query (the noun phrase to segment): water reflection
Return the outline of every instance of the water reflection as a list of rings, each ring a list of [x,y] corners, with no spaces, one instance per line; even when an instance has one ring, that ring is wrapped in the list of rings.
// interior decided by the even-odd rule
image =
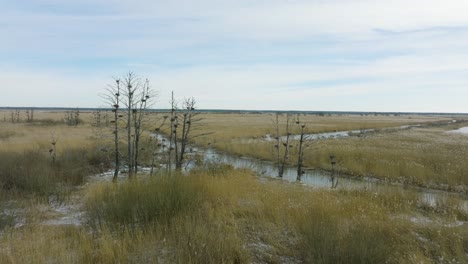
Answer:
[[[449,197],[453,197],[464,200],[463,209],[468,212],[468,202],[465,195],[416,187],[405,185],[398,185],[387,183],[371,178],[354,178],[344,175],[340,175],[338,189],[355,190],[369,190],[375,192],[414,192],[419,193],[421,202],[427,206],[434,207],[445,202]],[[262,177],[267,177],[276,178],[278,174],[278,168],[273,162],[256,159],[248,157],[240,157],[210,149],[200,150],[204,157],[204,162],[228,164],[238,169],[249,169],[255,172]],[[305,170],[300,183],[318,188],[331,188],[332,184],[332,176],[330,172],[319,170]],[[284,169],[283,180],[290,182],[296,182],[297,175],[297,171],[295,167],[287,167]]]

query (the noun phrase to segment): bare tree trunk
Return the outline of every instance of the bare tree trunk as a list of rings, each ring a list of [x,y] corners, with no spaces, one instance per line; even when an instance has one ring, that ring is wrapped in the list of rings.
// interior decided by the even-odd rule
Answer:
[[[118,112],[119,106],[120,86],[120,80],[116,80],[117,87],[117,91],[114,94],[114,106],[113,104],[114,110],[113,108],[114,116],[114,124],[115,122],[114,129],[114,134],[115,154],[115,168],[113,177],[113,181],[116,182],[119,172],[120,168],[119,141],[119,133],[118,119],[119,121]]]
[[[283,142],[284,149],[284,153],[279,173],[279,177],[282,178],[284,173],[284,169],[287,161],[289,158],[289,149],[290,147],[289,142],[290,136],[291,134],[289,130],[290,116],[291,115],[287,114],[286,119],[286,142]]]
[[[196,102],[194,98],[189,98],[184,100],[183,106],[183,110],[180,111],[183,114],[180,114],[174,99],[174,95],[172,92],[171,107],[171,124],[169,144],[169,160],[168,169],[172,163],[172,151],[174,151],[174,160],[175,168],[178,170],[182,169],[183,165],[189,163],[186,163],[186,154],[188,145],[191,139],[198,137],[208,135],[212,133],[204,133],[196,135],[192,135],[194,130],[196,127],[196,123],[202,120],[194,118],[197,114],[195,111]]]
[[[275,147],[277,156],[278,177],[282,177],[281,169],[281,165],[280,148],[281,148],[280,143],[279,120],[279,113],[276,113],[276,124],[275,122],[276,128],[276,135],[275,140],[276,138],[276,143]]]
[[[133,154],[132,150],[133,150],[132,130],[132,126],[133,104],[133,95],[134,91],[132,88],[133,76],[132,72],[127,75],[126,81],[127,89],[127,100],[128,98],[127,105],[127,144],[128,174],[130,179],[133,175]]]
[[[174,137],[174,126],[176,119],[176,115],[175,117],[176,111],[176,105],[174,97],[174,93],[172,90],[171,97],[171,106],[170,125],[170,134],[169,139],[168,158],[168,162],[167,166],[168,170],[171,170],[172,162],[172,152],[174,149],[173,145]]]
[[[150,171],[150,176],[153,176],[153,173],[156,161],[156,153],[153,149],[152,154],[151,166]]]
[[[135,151],[134,156],[134,160],[135,172],[137,172],[138,168],[139,153],[140,149],[139,146],[140,140],[142,133],[141,127],[145,118],[147,107],[147,99],[148,101],[150,97],[149,84],[149,80],[146,80],[143,89],[141,96],[141,99],[140,99],[138,112],[136,112],[136,117],[134,118],[135,122],[134,128],[135,130],[135,142],[134,147]]]
[[[179,167],[182,167],[183,162],[185,158],[184,158],[187,146],[188,141],[188,137],[190,129],[190,115],[189,113],[185,113],[184,115],[183,122],[183,126],[181,142],[181,146],[179,158]]]
[[[136,77],[131,71],[121,80],[116,79],[116,86],[107,89],[108,93],[102,97],[113,104],[114,120],[110,122],[114,122],[114,136],[116,169],[113,176],[116,180],[121,164],[121,157],[119,149],[119,118],[126,116],[126,130],[127,136],[126,138],[128,175],[131,179],[138,170],[138,161],[140,153],[139,145],[143,129],[142,128],[148,108],[151,104],[152,90],[150,89],[148,80],[143,84],[140,78]],[[119,112],[120,107],[119,104],[123,104],[123,112]],[[101,117],[99,112],[99,127],[101,122]],[[108,122],[106,113],[105,119],[107,125]],[[122,84],[122,90],[119,88]]]
[[[51,148],[49,149],[49,153],[51,157],[53,163],[55,164],[57,155],[57,146],[58,138],[56,137],[54,132],[52,132],[51,135]]]
[[[338,184],[338,177],[335,176],[335,171],[336,159],[335,155],[331,154],[329,157],[330,159],[330,163],[332,167],[331,180],[331,188],[333,189],[337,188]]]
[[[178,140],[177,131],[178,125],[177,116],[175,116],[176,121],[175,122],[173,126],[173,133],[174,146],[175,154],[175,163],[176,169],[180,169],[181,168],[181,164],[179,164],[179,151]]]
[[[178,169],[180,169],[184,163],[186,150],[189,142],[189,136],[191,131],[193,111],[195,110],[195,105],[196,103],[194,98],[190,98],[185,100],[183,108],[184,108],[183,118],[182,133],[180,141],[181,146],[179,152]]]
[[[290,116],[288,113],[286,116],[286,128],[285,126],[286,133],[286,137],[285,141],[283,140],[281,135],[280,132],[280,126],[279,113],[276,113],[274,124],[276,132],[275,140],[276,140],[275,145],[276,157],[278,173],[278,178],[282,178],[284,173],[284,169],[287,161],[289,159],[290,137],[291,134],[289,130]],[[282,149],[284,149],[283,151],[282,153]]]
[[[301,180],[301,179],[303,172],[302,168],[303,166],[303,159],[304,153],[303,149],[304,137],[304,131],[305,125],[301,125],[301,132],[300,136],[298,153],[297,170],[297,179],[296,179],[299,183]]]
[[[133,109],[133,123],[134,121],[133,128],[134,133],[133,136],[132,153],[133,171],[136,173],[134,174],[138,173],[138,164],[137,160],[139,151],[138,152],[139,138],[139,124],[138,126],[139,120],[139,115],[137,109]]]

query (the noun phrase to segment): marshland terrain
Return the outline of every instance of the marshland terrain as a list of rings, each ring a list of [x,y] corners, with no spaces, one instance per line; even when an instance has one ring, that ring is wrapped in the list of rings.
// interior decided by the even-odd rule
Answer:
[[[121,167],[117,181],[112,181],[114,170],[114,137],[111,111],[34,111],[34,118],[27,118],[23,109],[18,120],[12,110],[2,110],[0,133],[0,263],[468,263],[468,136],[463,128],[468,126],[468,115],[365,114],[255,113],[240,112],[229,113],[199,112],[193,138],[188,142],[186,158],[181,169],[173,168],[168,152],[171,131],[165,122],[168,112],[148,112],[142,131],[137,173],[129,179],[125,164]],[[298,150],[302,125],[305,129],[303,151]],[[283,177],[278,177],[278,155],[285,168]],[[297,161],[302,160],[301,179],[297,181]],[[282,147],[286,139],[289,152],[285,156]],[[124,149],[126,135],[122,131],[120,140]]]

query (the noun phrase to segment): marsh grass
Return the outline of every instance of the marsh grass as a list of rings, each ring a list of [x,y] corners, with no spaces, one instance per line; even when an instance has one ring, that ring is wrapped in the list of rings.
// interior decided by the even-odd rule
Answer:
[[[25,123],[13,124],[8,123],[0,127],[0,133],[7,131],[16,131],[6,140],[1,142],[0,147],[0,151],[15,153],[19,153],[25,150],[33,150],[40,149],[45,152],[49,150],[51,141],[52,134],[58,139],[57,146],[57,151],[59,152],[75,148],[93,147],[94,143],[90,138],[92,134],[92,129],[88,126],[71,127],[63,125],[59,125],[51,127],[45,126],[31,126]]]
[[[143,230],[150,232],[157,232],[166,239],[166,250],[174,250],[175,254],[169,254],[168,258],[171,262],[180,263],[245,263],[248,257],[234,226],[226,225],[231,219],[225,217],[225,209],[220,207],[213,195],[209,190],[211,181],[206,181],[206,176],[202,177],[194,175],[189,177],[178,174],[174,175],[160,175],[150,178],[134,180],[118,184],[97,184],[89,190],[86,201],[86,209],[90,224],[94,230],[111,230],[118,234]]]
[[[112,185],[104,184],[93,187],[88,198],[87,206],[91,223],[94,227],[98,223],[117,228],[132,228],[150,226],[155,222],[160,223],[167,223],[174,217],[183,211],[185,212],[193,208],[200,206],[204,192],[201,185],[197,184],[194,179],[185,177],[181,175],[162,175],[162,176],[146,179],[136,179],[125,183]]]
[[[441,258],[457,263],[467,262],[468,245],[465,226],[445,224],[460,220],[457,215],[443,214],[420,207],[418,193],[389,191],[381,193],[362,191],[315,190],[306,186],[265,179],[260,180],[248,171],[227,169],[221,174],[200,170],[195,171],[187,176],[177,175],[172,177],[161,175],[117,183],[95,183],[82,191],[86,193],[84,208],[89,218],[90,226],[42,226],[32,222],[20,229],[6,229],[0,240],[0,263],[21,263],[33,259],[40,263],[221,263],[249,263],[253,262],[286,263],[423,263],[440,262]],[[420,215],[432,219],[430,224],[413,222],[409,219]],[[445,206],[451,207],[453,203],[447,202]]]
[[[387,262],[396,263],[404,257],[398,255],[403,251],[400,247],[403,245],[409,245],[408,241],[399,241],[398,234],[406,231],[402,228],[398,228],[395,223],[391,226],[379,221],[362,221],[356,220],[345,223],[340,219],[329,214],[318,211],[313,216],[307,218],[307,223],[299,223],[300,231],[304,237],[304,242],[303,249],[304,259],[309,263],[385,263]]]
[[[3,245],[0,251],[0,262],[3,263],[115,263],[119,261],[125,261],[134,247],[138,245],[138,239],[132,239],[133,244],[119,243],[114,243],[115,239],[109,232],[103,232],[97,237],[90,236],[86,230],[73,226],[60,226],[56,227],[44,226],[32,226],[16,231],[10,230],[5,232],[10,232],[8,238],[4,237],[0,239]],[[135,234],[135,238],[139,238],[144,235],[140,234]],[[148,242],[152,241],[146,236]]]
[[[230,143],[230,141],[236,141],[239,139],[258,139],[263,137],[267,134],[274,134],[273,122],[274,114],[269,114],[244,113],[246,114],[201,114],[203,119],[200,132],[215,132],[209,136],[196,139],[197,143],[203,145],[208,143],[217,144]],[[443,121],[445,123],[452,120],[452,117],[430,116],[410,116],[406,115],[402,116],[374,116],[342,115],[320,116],[309,114],[301,114],[299,117],[302,123],[306,124],[308,133],[314,133],[368,129],[378,129],[413,124],[420,124]],[[285,124],[284,113],[280,117],[280,127],[283,128]],[[283,135],[285,131],[281,131]]]
[[[396,128],[403,125],[414,124],[424,124],[425,128],[382,130],[362,136],[353,136],[348,138],[320,140],[305,150],[304,159],[304,165],[308,167],[330,170],[329,155],[333,153],[337,158],[337,163],[339,171],[345,174],[363,177],[373,177],[388,181],[434,188],[464,192],[468,190],[468,184],[466,175],[468,154],[468,136],[445,133],[446,129],[451,129],[464,125],[462,117],[456,117],[461,122],[451,123],[454,117],[442,116],[360,116],[336,115],[332,116],[300,115],[301,122],[305,123],[308,129],[308,133],[313,133],[365,129]],[[272,123],[272,115],[266,114],[203,114],[204,119],[201,132],[215,132],[207,137],[196,138],[195,143],[201,146],[206,146],[240,156],[247,156],[267,160],[275,160],[273,143],[263,140],[266,134],[273,134]],[[289,159],[289,164],[293,165],[297,159],[294,146]]]
[[[13,199],[23,201],[17,206],[26,213],[24,227],[13,228],[17,216],[0,213],[0,263],[257,263],[468,263],[468,235],[466,226],[467,213],[463,208],[463,199],[445,199],[435,205],[426,205],[418,192],[389,190],[376,193],[364,190],[320,190],[297,184],[257,177],[247,170],[235,170],[224,164],[206,164],[186,175],[155,175],[151,177],[139,175],[135,180],[116,183],[104,182],[83,184],[82,175],[107,167],[108,158],[99,149],[93,146],[89,136],[90,126],[75,127],[55,126],[55,133],[60,136],[57,161],[53,165],[47,151],[50,127],[34,126],[32,132],[24,124],[14,124],[16,129],[4,128],[0,130],[21,131],[25,135],[12,135],[0,148],[0,180],[5,188],[0,194],[0,211],[5,212],[5,205]],[[370,163],[379,160],[388,175],[413,175],[416,167],[424,178],[426,166],[437,166],[438,172],[455,171],[462,172],[463,166],[446,170],[444,164],[431,164],[440,161],[446,161],[453,149],[458,153],[466,153],[454,143],[464,146],[463,138],[446,137],[442,129],[437,128],[375,135],[368,137],[325,141],[311,149],[309,166],[327,166],[321,156],[327,157],[330,151],[343,150],[340,165],[349,172],[378,173]],[[83,200],[84,215],[88,220],[86,225],[45,225],[44,221],[55,217],[42,209],[46,194],[54,193],[53,185],[64,186],[80,185],[85,188],[69,188],[70,192]],[[236,145],[239,153],[266,155],[272,146],[251,144],[248,149],[238,139],[247,135],[254,137],[264,135],[269,125],[268,119],[255,128],[255,122],[262,117],[248,118],[237,129],[227,122],[226,116],[217,116],[207,129],[217,128],[221,123],[226,130],[223,136],[200,141],[207,143],[216,140],[227,148]],[[408,164],[392,171],[391,160],[405,165],[404,156],[408,155]],[[420,179],[436,182],[439,176]],[[374,122],[401,123],[406,121],[378,121]],[[27,199],[27,193],[39,194]],[[415,151],[414,146],[419,146],[423,152]],[[346,125],[344,117],[339,127]],[[356,121],[352,126],[363,126]],[[359,165],[351,171],[354,162]],[[238,121],[245,120],[241,114]],[[440,142],[432,146],[431,141]],[[440,152],[441,158],[434,154]]]
[[[104,170],[110,167],[110,160],[105,153],[100,151],[90,137],[92,129],[88,126],[70,127],[60,124],[53,127],[33,126],[29,123],[4,123],[0,129],[0,134],[9,134],[8,139],[0,143],[0,188],[10,193],[14,191],[37,194],[41,197],[46,197],[52,194],[59,196],[70,187],[82,184],[84,177],[90,174]],[[49,153],[53,136],[56,140],[56,162],[53,161]],[[55,122],[59,122],[58,117],[61,113],[53,113],[56,118],[50,117]],[[39,113],[34,122],[42,122]]]
[[[75,186],[83,183],[84,177],[98,170],[100,166],[109,167],[111,164],[96,164],[96,160],[107,161],[100,152],[91,152],[86,149],[71,149],[61,153],[54,163],[47,153],[37,150],[26,150],[21,153],[0,152],[0,188],[4,191],[15,191],[38,194],[40,196],[46,197],[53,194],[58,194],[62,186],[66,185],[71,186]]]
[[[63,120],[59,120],[50,118],[44,118],[42,119],[36,119],[32,121],[27,123],[27,125],[32,127],[37,126],[50,127],[63,125],[64,124]]]
[[[432,225],[433,226],[419,227],[415,227],[415,232],[419,240],[428,241],[427,243],[417,243],[418,250],[436,263],[466,263],[468,260],[468,230],[466,226],[452,227]]]
[[[23,135],[19,133],[11,130],[8,130],[4,131],[0,131],[0,141],[5,141],[12,137],[16,136],[20,136]]]
[[[165,230],[159,232],[167,239],[166,246],[173,249],[177,254],[169,254],[169,259],[178,263],[243,263],[249,259],[263,260],[267,259],[271,262],[282,262],[295,259],[309,263],[411,263],[415,261],[427,261],[443,256],[465,261],[464,252],[468,252],[465,243],[456,233],[457,227],[449,228],[453,233],[443,237],[436,237],[437,228],[421,227],[415,228],[414,223],[404,218],[395,218],[396,215],[414,214],[415,210],[428,217],[443,217],[444,221],[457,221],[464,218],[456,213],[455,204],[447,201],[445,213],[420,207],[420,196],[415,192],[392,192],[374,193],[366,191],[320,191],[293,184],[287,184],[272,180],[260,182],[248,172],[226,168],[222,175],[212,171],[196,170],[189,176],[160,176],[149,179],[124,183],[117,186],[109,184],[98,185],[90,189],[87,209],[93,222],[101,222],[100,228],[108,226],[119,226],[121,230]],[[434,247],[431,243],[444,245],[452,235],[455,240],[441,252],[434,253]],[[430,244],[417,240],[421,234],[432,238]],[[179,200],[185,204],[182,208]]]
[[[12,214],[7,214],[3,212],[3,208],[0,207],[1,210],[2,208],[2,212],[0,214],[0,231],[3,230],[8,227],[13,227],[15,223],[15,216],[11,215]]]
[[[464,161],[468,160],[468,137],[461,135],[454,135],[438,129],[413,129],[408,131],[400,131],[392,133],[379,133],[363,138],[351,138],[332,140],[326,140],[318,144],[316,153],[307,154],[306,164],[315,167],[327,168],[328,164],[325,153],[334,153],[338,158],[338,162],[343,172],[350,174],[375,177],[415,185],[461,191],[467,191],[468,181],[466,174],[468,170],[468,164]]]
[[[446,128],[414,128],[410,130],[383,131],[360,137],[353,137],[334,139],[325,139],[317,141],[304,151],[304,165],[311,168],[318,168],[331,171],[329,156],[332,152],[337,158],[337,169],[343,174],[361,177],[374,177],[386,181],[461,192],[468,192],[468,178],[466,174],[468,170],[468,144],[468,136],[450,133],[446,133]],[[273,143],[263,140],[244,142],[237,140],[228,140],[223,142],[210,144],[215,148],[235,155],[252,157],[267,160],[275,160],[274,154]],[[296,150],[297,146],[293,145],[288,165],[293,165],[297,159]]]

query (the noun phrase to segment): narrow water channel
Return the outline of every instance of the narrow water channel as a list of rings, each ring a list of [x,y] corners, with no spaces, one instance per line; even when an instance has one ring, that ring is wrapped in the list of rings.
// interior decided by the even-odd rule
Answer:
[[[338,184],[337,189],[358,190],[369,190],[375,192],[393,191],[402,192],[414,192],[419,193],[421,201],[429,206],[434,206],[445,203],[447,199],[452,198],[461,199],[464,204],[464,210],[468,212],[468,198],[466,195],[438,190],[423,188],[407,185],[392,184],[380,181],[376,179],[368,178],[354,178],[338,174]],[[241,157],[226,153],[217,151],[213,149],[205,149],[198,152],[203,154],[205,162],[227,164],[239,169],[249,169],[253,171],[258,175],[262,177],[266,177],[277,178],[278,172],[277,166],[272,161],[266,161],[248,157]],[[300,183],[317,188],[331,188],[331,173],[323,170],[305,170]],[[283,176],[283,180],[290,182],[296,182],[297,172],[295,167],[286,167]]]
[[[468,196],[465,194],[461,194],[439,190],[418,187],[409,185],[393,184],[385,182],[372,178],[359,178],[336,174],[338,181],[337,189],[358,190],[369,190],[375,192],[384,192],[388,191],[397,192],[414,192],[419,193],[421,201],[429,206],[434,206],[445,203],[447,199],[455,198],[463,201],[463,209],[468,212]],[[212,163],[227,164],[238,169],[249,169],[253,171],[261,177],[277,178],[278,173],[278,169],[274,162],[262,160],[250,157],[233,155],[229,153],[223,152],[210,148],[191,147],[195,153],[203,155],[203,159],[205,163]],[[310,186],[317,188],[331,188],[332,184],[331,179],[331,173],[323,170],[307,170],[307,168],[301,178],[301,183]],[[313,139],[347,137],[357,133],[368,133],[376,130],[371,129],[366,130],[352,131],[342,131],[325,133],[311,134],[309,138]],[[295,167],[289,166],[284,169],[283,176],[283,180],[290,182],[296,182],[297,175],[297,171]],[[410,125],[398,127],[395,129],[409,129],[413,127],[418,127],[421,125]],[[160,141],[165,140],[161,135],[155,135],[155,138]],[[269,140],[268,136],[263,140]],[[142,170],[148,171],[148,168]]]

